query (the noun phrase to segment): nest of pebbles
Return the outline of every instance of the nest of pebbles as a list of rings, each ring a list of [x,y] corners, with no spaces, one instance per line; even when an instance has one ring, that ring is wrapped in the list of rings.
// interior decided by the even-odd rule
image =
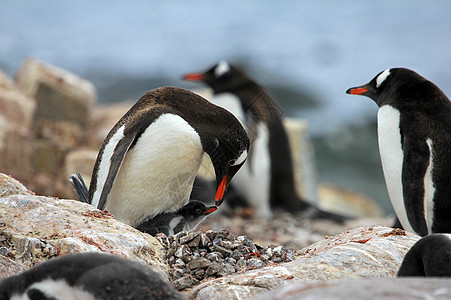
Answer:
[[[247,236],[233,236],[229,230],[222,230],[218,231],[208,230],[204,233],[200,231],[190,232],[181,232],[173,236],[167,236],[161,233],[156,236],[163,247],[166,254],[166,261],[170,267],[169,278],[177,290],[181,291],[198,284],[203,280],[209,278],[216,278],[236,273],[240,273],[250,270],[261,268],[270,265],[294,260],[295,251],[290,246],[272,245],[263,247],[253,243]]]

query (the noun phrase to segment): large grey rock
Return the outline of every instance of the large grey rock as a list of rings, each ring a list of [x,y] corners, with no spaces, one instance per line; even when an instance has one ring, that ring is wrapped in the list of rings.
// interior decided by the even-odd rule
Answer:
[[[61,175],[64,170],[64,164],[67,153],[83,141],[85,132],[91,122],[91,116],[92,108],[96,100],[96,90],[90,82],[68,71],[31,59],[27,59],[23,63],[16,77],[17,86],[23,93],[35,101],[36,109],[33,115],[32,124],[33,133],[36,139],[30,165],[37,176],[26,185],[40,195],[64,196],[62,191],[68,188],[65,184],[68,180]]]
[[[98,210],[87,204],[72,200],[63,200],[39,196],[17,194],[0,198],[0,237],[3,254],[26,266],[30,266],[64,254],[84,252],[106,252],[141,261],[157,268],[163,274],[167,274],[168,267],[163,260],[160,243],[150,235],[142,233],[131,227],[116,220],[110,215]]]
[[[27,270],[29,268],[5,256],[0,253],[0,279],[6,277],[20,273]],[[3,247],[0,247],[0,252],[4,251]]]
[[[377,202],[365,195],[340,187],[329,184],[321,184],[319,187],[319,206],[326,211],[332,211],[339,214],[356,218],[379,218],[384,216],[385,214],[381,207],[377,203]]]
[[[31,132],[32,122],[36,106],[34,99],[28,97],[17,88],[10,77],[0,71],[0,170],[18,177],[24,177],[29,176],[31,168],[31,159],[33,148],[33,140]]]
[[[235,275],[222,277],[202,284],[193,289],[190,296],[193,299],[241,299],[245,299],[267,290],[294,282],[305,282],[315,280],[326,281],[338,279],[381,277],[394,277],[405,254],[419,238],[417,235],[400,230],[380,226],[356,228],[335,236],[329,237],[300,251],[301,255],[295,261],[251,271]]]
[[[17,180],[10,176],[2,173],[0,173],[0,197],[4,197],[16,194],[24,194],[22,195],[32,194],[32,192],[27,189],[24,185]]]
[[[90,120],[90,115],[92,107],[96,99],[96,90],[92,83],[68,71],[38,61],[30,58],[24,61],[16,77],[17,85],[27,96],[35,98],[37,103],[37,109],[35,119],[39,121],[44,120],[50,121],[67,122],[77,124],[83,128],[87,126]]]
[[[345,299],[361,300],[374,299],[397,300],[429,299],[440,300],[451,299],[451,278],[424,278],[418,277],[416,278],[377,278],[357,280],[337,280],[326,282],[301,283],[285,286],[257,296],[251,299],[260,300],[271,300],[284,299],[282,300],[315,299],[340,300]]]

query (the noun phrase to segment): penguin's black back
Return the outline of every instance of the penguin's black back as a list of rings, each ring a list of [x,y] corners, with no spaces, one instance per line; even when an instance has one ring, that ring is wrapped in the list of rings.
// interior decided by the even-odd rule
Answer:
[[[394,74],[393,79],[388,82],[390,85],[386,95],[384,94],[381,102],[391,105],[400,111],[400,129],[402,138],[420,144],[431,138],[433,145],[433,163],[432,178],[435,190],[434,199],[434,221],[432,227],[432,232],[451,232],[451,220],[450,216],[451,210],[451,156],[450,152],[451,146],[451,103],[446,95],[433,83],[413,71],[402,68],[390,69]],[[429,156],[429,149],[423,146],[424,151],[418,150],[417,155]],[[409,182],[408,174],[404,172],[404,181]],[[415,173],[409,173],[416,177]]]

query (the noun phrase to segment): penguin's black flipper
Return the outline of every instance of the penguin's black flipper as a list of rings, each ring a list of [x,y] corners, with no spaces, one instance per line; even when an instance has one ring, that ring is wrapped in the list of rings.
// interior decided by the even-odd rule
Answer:
[[[76,173],[78,174],[72,174],[69,179],[69,181],[74,187],[75,188],[78,195],[80,201],[84,203],[88,203],[89,205],[88,192],[89,194],[88,189],[80,173]]]
[[[130,134],[126,135],[118,142],[110,159],[111,164],[109,170],[106,180],[103,186],[99,201],[97,207],[97,208],[101,210],[105,209],[106,203],[109,195],[114,184],[116,178],[121,166],[127,152],[135,140],[136,132],[134,134]]]
[[[420,143],[404,138],[403,141],[403,151],[404,155],[402,173],[402,182],[404,199],[404,203],[409,221],[413,229],[421,236],[427,235],[428,233],[424,212],[426,208],[424,206],[424,198],[427,191],[425,191],[425,177],[428,166],[429,166],[430,154],[429,148],[426,142]]]

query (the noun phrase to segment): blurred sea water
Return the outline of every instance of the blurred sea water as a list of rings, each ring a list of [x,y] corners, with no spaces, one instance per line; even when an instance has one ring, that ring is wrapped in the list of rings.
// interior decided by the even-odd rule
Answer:
[[[255,79],[265,85],[280,103],[287,116],[308,119],[315,146],[320,179],[354,189],[375,198],[387,211],[391,211],[379,161],[375,123],[377,107],[371,100],[344,94],[346,88],[367,82],[385,68],[401,66],[411,68],[438,85],[447,95],[451,95],[451,17],[451,2],[443,0],[432,1],[406,0],[359,1],[355,0],[333,1],[229,1],[213,2],[204,0],[194,1],[65,1],[0,1],[0,68],[11,75],[16,72],[24,58],[31,57],[67,69],[92,81],[98,89],[100,103],[108,103],[137,98],[151,88],[166,85],[195,88],[200,85],[180,81],[182,74],[207,68],[219,60],[226,59],[244,66]]]

